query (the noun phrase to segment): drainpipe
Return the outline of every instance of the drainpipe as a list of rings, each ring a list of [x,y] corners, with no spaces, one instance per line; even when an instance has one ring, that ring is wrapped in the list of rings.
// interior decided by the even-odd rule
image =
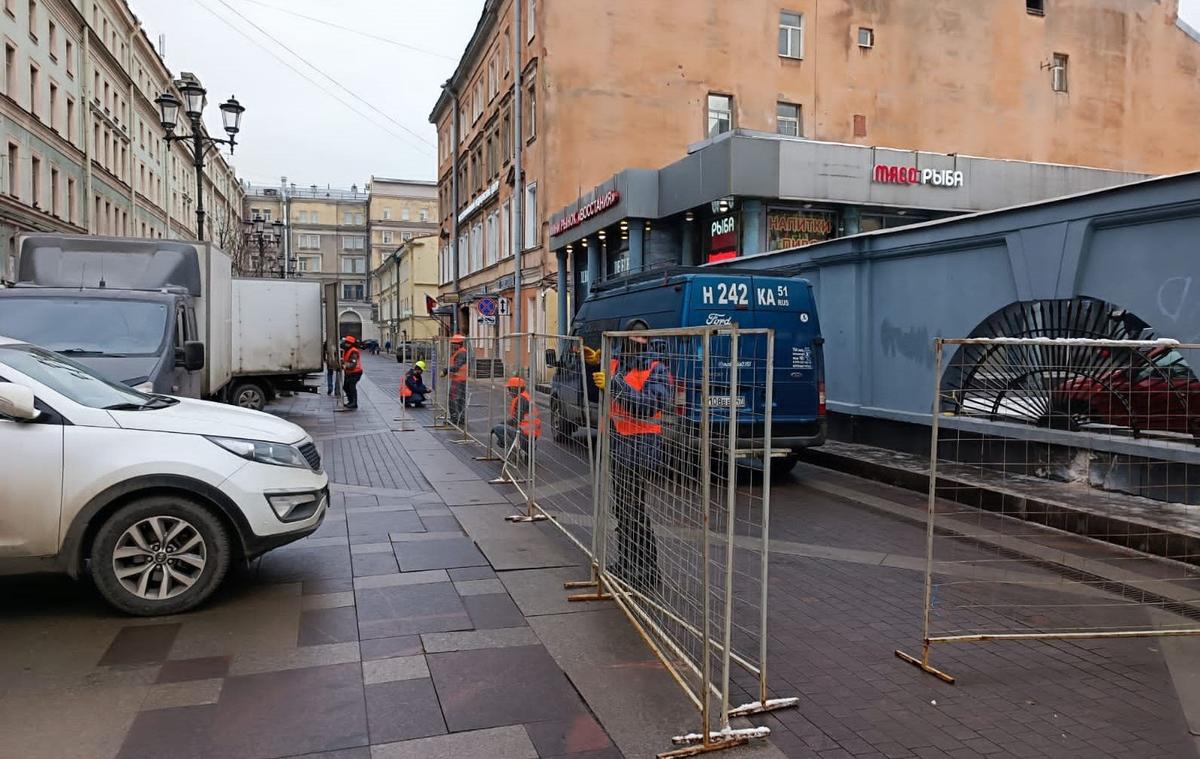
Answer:
[[[460,273],[458,244],[459,236],[458,220],[459,210],[459,183],[460,121],[459,116],[460,112],[458,94],[448,81],[443,87],[450,95],[452,99],[452,150],[451,205],[452,209],[451,220],[451,234],[450,247],[452,260],[454,289],[456,296],[460,291]],[[460,333],[459,320],[460,309],[456,302],[452,310],[452,332]]]
[[[84,92],[85,104],[80,110],[82,122],[85,159],[85,185],[84,216],[89,234],[97,234],[93,212],[93,179],[92,156],[97,147],[93,143],[93,131],[90,127],[91,119],[83,116],[90,113],[92,106],[92,101],[95,96],[91,65],[89,26],[85,22],[82,48],[83,60]]]
[[[513,332],[521,332],[521,285],[524,211],[522,155],[524,143],[522,127],[522,71],[521,48],[522,29],[521,0],[517,0],[513,4],[514,13],[513,34],[514,79],[513,110],[513,124],[515,143],[513,163],[514,167],[513,210],[514,291],[512,307]]]

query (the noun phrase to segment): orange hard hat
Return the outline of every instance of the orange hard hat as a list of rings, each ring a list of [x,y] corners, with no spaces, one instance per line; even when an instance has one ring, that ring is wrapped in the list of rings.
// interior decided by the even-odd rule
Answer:
[[[342,339],[346,342],[350,344],[356,344],[356,338],[352,335],[347,335]]]
[[[506,383],[506,387],[510,389],[522,389],[526,386],[524,380],[519,377],[515,376],[509,378]]]
[[[465,342],[465,337],[461,334],[454,334],[450,339],[450,343],[461,343]]]

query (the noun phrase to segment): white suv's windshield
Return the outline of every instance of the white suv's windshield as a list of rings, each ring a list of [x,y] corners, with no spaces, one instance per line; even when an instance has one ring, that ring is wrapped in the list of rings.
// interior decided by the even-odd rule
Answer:
[[[0,346],[0,375],[6,366],[50,388],[80,405],[96,408],[130,410],[154,407],[165,400],[138,392],[129,387],[112,382],[97,375],[86,367],[60,355],[35,346],[19,344]]]
[[[166,303],[153,301],[87,297],[14,297],[0,298],[0,334],[73,355],[141,356],[156,355],[160,352],[167,332],[169,310]]]

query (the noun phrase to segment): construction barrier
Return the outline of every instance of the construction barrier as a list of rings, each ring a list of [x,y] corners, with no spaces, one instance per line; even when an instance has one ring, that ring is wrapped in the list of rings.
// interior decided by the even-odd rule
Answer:
[[[930,663],[933,644],[996,641],[1200,635],[1200,534],[1191,515],[1200,501],[1200,384],[1192,368],[1200,358],[1200,347],[1167,340],[1104,340],[1047,338],[936,339],[933,346],[934,368],[922,647],[919,655],[895,652],[903,659],[950,683],[955,678]],[[1063,535],[1064,531],[1079,533],[1102,542]],[[1047,481],[1073,484],[1071,489],[1051,487]]]
[[[766,682],[767,554],[769,517],[774,335],[772,331],[706,328],[604,333],[598,371],[603,372],[597,458],[596,561],[601,581],[701,713],[700,730],[674,739],[685,747],[659,756],[686,756],[741,744],[770,732],[766,728],[732,729],[729,718],[796,704],[795,699],[769,699]]]

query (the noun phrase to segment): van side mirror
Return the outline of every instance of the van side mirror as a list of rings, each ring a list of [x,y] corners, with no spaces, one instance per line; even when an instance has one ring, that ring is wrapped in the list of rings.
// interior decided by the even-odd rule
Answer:
[[[819,336],[813,338],[812,343],[813,347],[819,347],[825,345],[825,338]]]
[[[177,348],[175,355],[176,366],[182,367],[189,371],[196,371],[204,368],[205,364],[205,347],[203,342],[199,341],[188,341],[184,343],[182,348]]]
[[[552,348],[545,350],[545,362],[547,366],[553,367],[557,367],[558,365],[556,350]]]
[[[32,421],[37,419],[42,413],[35,408],[35,399],[33,391],[29,388],[11,383],[0,383],[0,415],[19,421]]]

